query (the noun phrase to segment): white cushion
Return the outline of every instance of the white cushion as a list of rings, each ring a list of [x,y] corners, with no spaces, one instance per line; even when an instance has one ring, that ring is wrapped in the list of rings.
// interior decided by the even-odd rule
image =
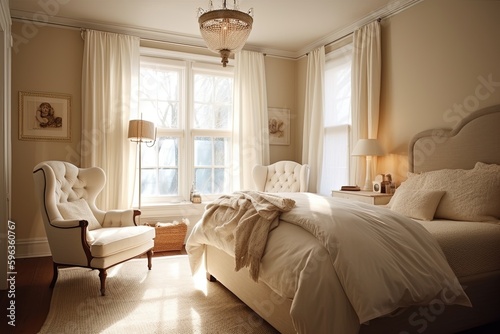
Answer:
[[[57,206],[61,214],[64,219],[68,219],[87,220],[89,224],[87,229],[92,230],[101,228],[101,226],[95,217],[88,204],[84,199],[75,200],[75,201],[59,203],[58,202]]]
[[[97,257],[105,257],[135,248],[150,241],[155,238],[155,228],[143,225],[141,226],[115,227],[97,229],[91,232],[91,234],[94,240],[90,246],[92,256]]]
[[[389,203],[391,208],[397,199],[399,190],[420,191],[418,190],[435,191],[446,191],[439,203],[435,213],[435,218],[469,221],[496,221],[500,219],[500,165],[490,165],[478,162],[473,169],[468,170],[458,169],[446,169],[415,174],[410,173],[408,179],[402,183]]]
[[[105,213],[105,215],[102,223],[102,227],[114,227],[131,226],[135,226],[134,221],[134,210],[110,210]]]
[[[392,210],[411,218],[423,220],[433,220],[435,212],[442,197],[445,193],[444,191],[417,190],[415,191],[408,188],[404,188],[396,190],[395,198],[390,207]]]

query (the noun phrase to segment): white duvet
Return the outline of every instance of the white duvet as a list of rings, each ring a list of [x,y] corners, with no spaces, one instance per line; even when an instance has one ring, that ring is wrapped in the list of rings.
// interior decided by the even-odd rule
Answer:
[[[298,333],[357,333],[360,324],[410,305],[427,304],[436,300],[444,304],[455,304],[470,306],[470,302],[448,264],[439,246],[426,229],[416,222],[382,207],[330,197],[325,197],[309,193],[282,193],[278,195],[295,200],[296,205],[292,210],[281,215],[279,225],[269,233],[266,250],[262,258],[259,279],[263,281],[281,296],[293,299],[291,317]],[[202,259],[205,244],[212,244],[234,256],[234,246],[226,240],[217,240],[211,232],[198,223],[193,230],[186,245],[193,270],[198,269]]]

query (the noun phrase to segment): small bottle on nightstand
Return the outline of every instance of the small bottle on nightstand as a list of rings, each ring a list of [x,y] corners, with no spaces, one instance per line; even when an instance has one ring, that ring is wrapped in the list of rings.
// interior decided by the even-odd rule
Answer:
[[[391,174],[382,174],[383,176],[383,180],[381,184],[381,193],[391,194],[391,188],[392,178]]]

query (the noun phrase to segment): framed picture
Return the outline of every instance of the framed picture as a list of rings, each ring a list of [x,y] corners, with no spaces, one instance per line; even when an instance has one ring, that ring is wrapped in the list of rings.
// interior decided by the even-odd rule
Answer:
[[[70,141],[71,137],[70,128],[71,96],[67,94],[36,92],[27,92],[19,91],[19,139],[26,140],[59,141]]]
[[[290,145],[290,109],[270,108],[268,110],[268,117],[269,135],[270,145]]]

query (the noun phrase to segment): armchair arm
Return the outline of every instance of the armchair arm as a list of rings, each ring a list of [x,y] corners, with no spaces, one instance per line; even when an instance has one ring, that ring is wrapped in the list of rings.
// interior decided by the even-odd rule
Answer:
[[[135,220],[137,216],[141,214],[140,210],[127,209],[129,210],[113,210],[107,211],[104,217],[102,224],[103,227],[115,227],[132,226],[136,226],[137,224]]]
[[[50,227],[46,232],[50,242],[51,251],[54,262],[62,264],[71,263],[71,264],[88,265],[92,257],[91,256],[89,242],[93,242],[93,238],[88,229],[89,224],[87,220],[67,219],[57,219],[50,222]],[[80,248],[74,246],[76,245],[81,245]]]
[[[57,220],[52,220],[50,223],[51,226],[58,228],[71,228],[80,227],[83,222],[83,224],[87,224],[84,226],[88,226],[88,222],[86,220],[70,219],[55,219]]]

